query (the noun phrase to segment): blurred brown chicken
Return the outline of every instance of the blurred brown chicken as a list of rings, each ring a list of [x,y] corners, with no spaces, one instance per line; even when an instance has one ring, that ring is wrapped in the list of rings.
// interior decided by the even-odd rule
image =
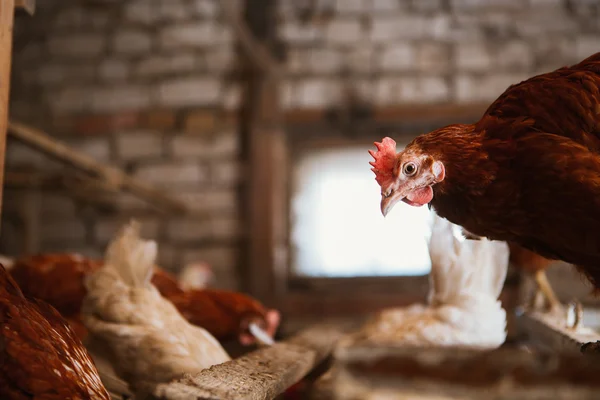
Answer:
[[[268,310],[259,302],[244,294],[224,290],[194,289],[184,290],[178,281],[172,275],[157,267],[152,278],[152,282],[163,296],[172,302],[182,314],[186,318],[193,324],[203,327],[220,341],[239,339],[242,344],[253,344],[254,340],[248,329],[250,322],[254,322],[272,337],[279,324],[279,313],[274,310]],[[79,337],[85,339],[86,331],[80,319],[81,305],[86,292],[83,282],[85,276],[102,266],[102,261],[89,259],[78,254],[58,253],[48,253],[15,259],[10,272],[21,288],[26,296],[40,299],[52,305],[68,320]]]
[[[73,332],[68,324],[54,308],[38,300],[27,300],[21,291],[4,267],[0,265],[0,343],[0,398],[4,400],[14,400],[37,399],[41,400],[84,399],[110,400],[110,396],[102,384],[97,370],[80,340]]]
[[[516,268],[532,275],[537,285],[538,289],[536,294],[533,299],[532,306],[540,293],[544,298],[546,304],[552,312],[561,310],[561,304],[554,292],[547,278],[545,271],[554,261],[543,257],[514,243],[509,243],[510,253],[510,263]]]

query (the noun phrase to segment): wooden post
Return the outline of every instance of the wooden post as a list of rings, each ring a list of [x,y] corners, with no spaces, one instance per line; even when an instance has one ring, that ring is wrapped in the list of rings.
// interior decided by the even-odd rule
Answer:
[[[3,183],[5,158],[6,140],[9,100],[10,77],[12,54],[12,37],[15,5],[14,0],[4,0],[0,2],[0,216],[2,207]]]
[[[245,191],[247,225],[249,229],[248,240],[247,264],[244,270],[248,291],[269,306],[274,306],[276,302],[277,283],[276,272],[285,273],[282,268],[277,269],[280,260],[285,258],[285,252],[287,236],[285,221],[275,220],[273,210],[285,207],[285,200],[283,182],[285,182],[285,159],[286,147],[279,93],[279,75],[277,66],[265,66],[265,57],[257,59],[257,51],[247,44],[251,42],[262,49],[270,50],[266,54],[271,55],[276,42],[276,0],[264,0],[260,2],[245,0],[244,20],[252,40],[240,40],[242,47],[242,76],[245,87],[240,119],[244,159],[250,169],[248,182]]]

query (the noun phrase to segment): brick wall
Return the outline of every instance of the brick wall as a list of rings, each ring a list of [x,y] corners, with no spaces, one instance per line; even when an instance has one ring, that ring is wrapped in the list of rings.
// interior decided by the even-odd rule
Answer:
[[[239,86],[229,79],[235,60],[234,39],[216,0],[163,0],[95,1],[39,0],[36,16],[17,19],[13,72],[11,115],[49,132],[101,160],[114,164],[186,201],[196,212],[187,218],[171,218],[150,213],[146,204],[127,194],[118,198],[118,211],[103,211],[54,193],[45,194],[42,204],[41,250],[72,250],[99,255],[119,224],[132,215],[140,216],[148,236],[159,240],[161,264],[175,270],[184,262],[203,258],[213,263],[221,286],[236,287],[239,249],[244,237],[239,209],[238,187],[243,170],[239,162],[240,148],[234,112],[239,102]],[[317,3],[323,8],[310,22],[300,1],[281,0],[281,34],[287,45],[289,76],[281,87],[285,109],[328,107],[339,103],[351,91],[377,106],[485,101],[492,100],[510,84],[600,51],[600,17],[597,1],[525,0],[341,0]],[[28,163],[49,170],[62,167],[10,140],[7,159],[9,169]],[[10,253],[15,240],[9,221],[20,198],[10,189],[6,194],[4,250]]]

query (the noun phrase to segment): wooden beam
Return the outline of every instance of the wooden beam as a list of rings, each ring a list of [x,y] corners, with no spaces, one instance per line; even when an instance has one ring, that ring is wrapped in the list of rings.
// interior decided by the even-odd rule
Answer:
[[[9,101],[10,78],[12,55],[12,50],[14,14],[14,0],[4,0],[0,2],[0,215],[2,206],[3,184],[7,128]]]
[[[187,211],[186,204],[166,194],[162,191],[136,179],[113,167],[104,165],[93,158],[72,148],[41,131],[15,121],[10,121],[8,125],[9,132],[16,138],[25,144],[34,148],[60,161],[73,166],[102,179],[104,184],[110,186],[116,190],[126,190],[162,208],[175,212],[182,213]]]
[[[243,271],[249,292],[268,306],[277,306],[276,298],[278,290],[276,274],[286,272],[277,267],[285,257],[285,250],[287,246],[287,231],[284,220],[275,217],[285,205],[285,184],[286,170],[285,156],[287,147],[285,143],[286,137],[283,131],[283,121],[279,95],[279,80],[272,69],[257,67],[250,49],[242,47],[241,66],[244,90],[240,121],[244,162],[249,166],[249,178],[245,187],[246,210],[245,214],[248,228],[247,264]],[[245,0],[244,20],[254,41],[260,44],[262,48],[271,49],[276,41],[277,12],[275,0],[264,0],[260,2]]]
[[[159,399],[238,400],[272,399],[297,382],[305,376],[331,354],[335,345],[345,332],[334,325],[314,326],[287,340],[268,347],[263,348],[231,361],[211,367],[195,375],[186,377],[173,383],[160,385],[155,392],[155,397]]]
[[[14,7],[24,9],[29,15],[33,15],[35,12],[36,1],[34,0],[15,0],[15,2]]]

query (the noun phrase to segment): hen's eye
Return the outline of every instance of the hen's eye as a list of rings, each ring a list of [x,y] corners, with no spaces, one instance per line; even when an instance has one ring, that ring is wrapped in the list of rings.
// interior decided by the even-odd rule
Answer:
[[[404,164],[403,169],[403,173],[407,176],[411,176],[415,174],[417,170],[417,168],[415,164],[411,162],[407,162],[409,163]]]

